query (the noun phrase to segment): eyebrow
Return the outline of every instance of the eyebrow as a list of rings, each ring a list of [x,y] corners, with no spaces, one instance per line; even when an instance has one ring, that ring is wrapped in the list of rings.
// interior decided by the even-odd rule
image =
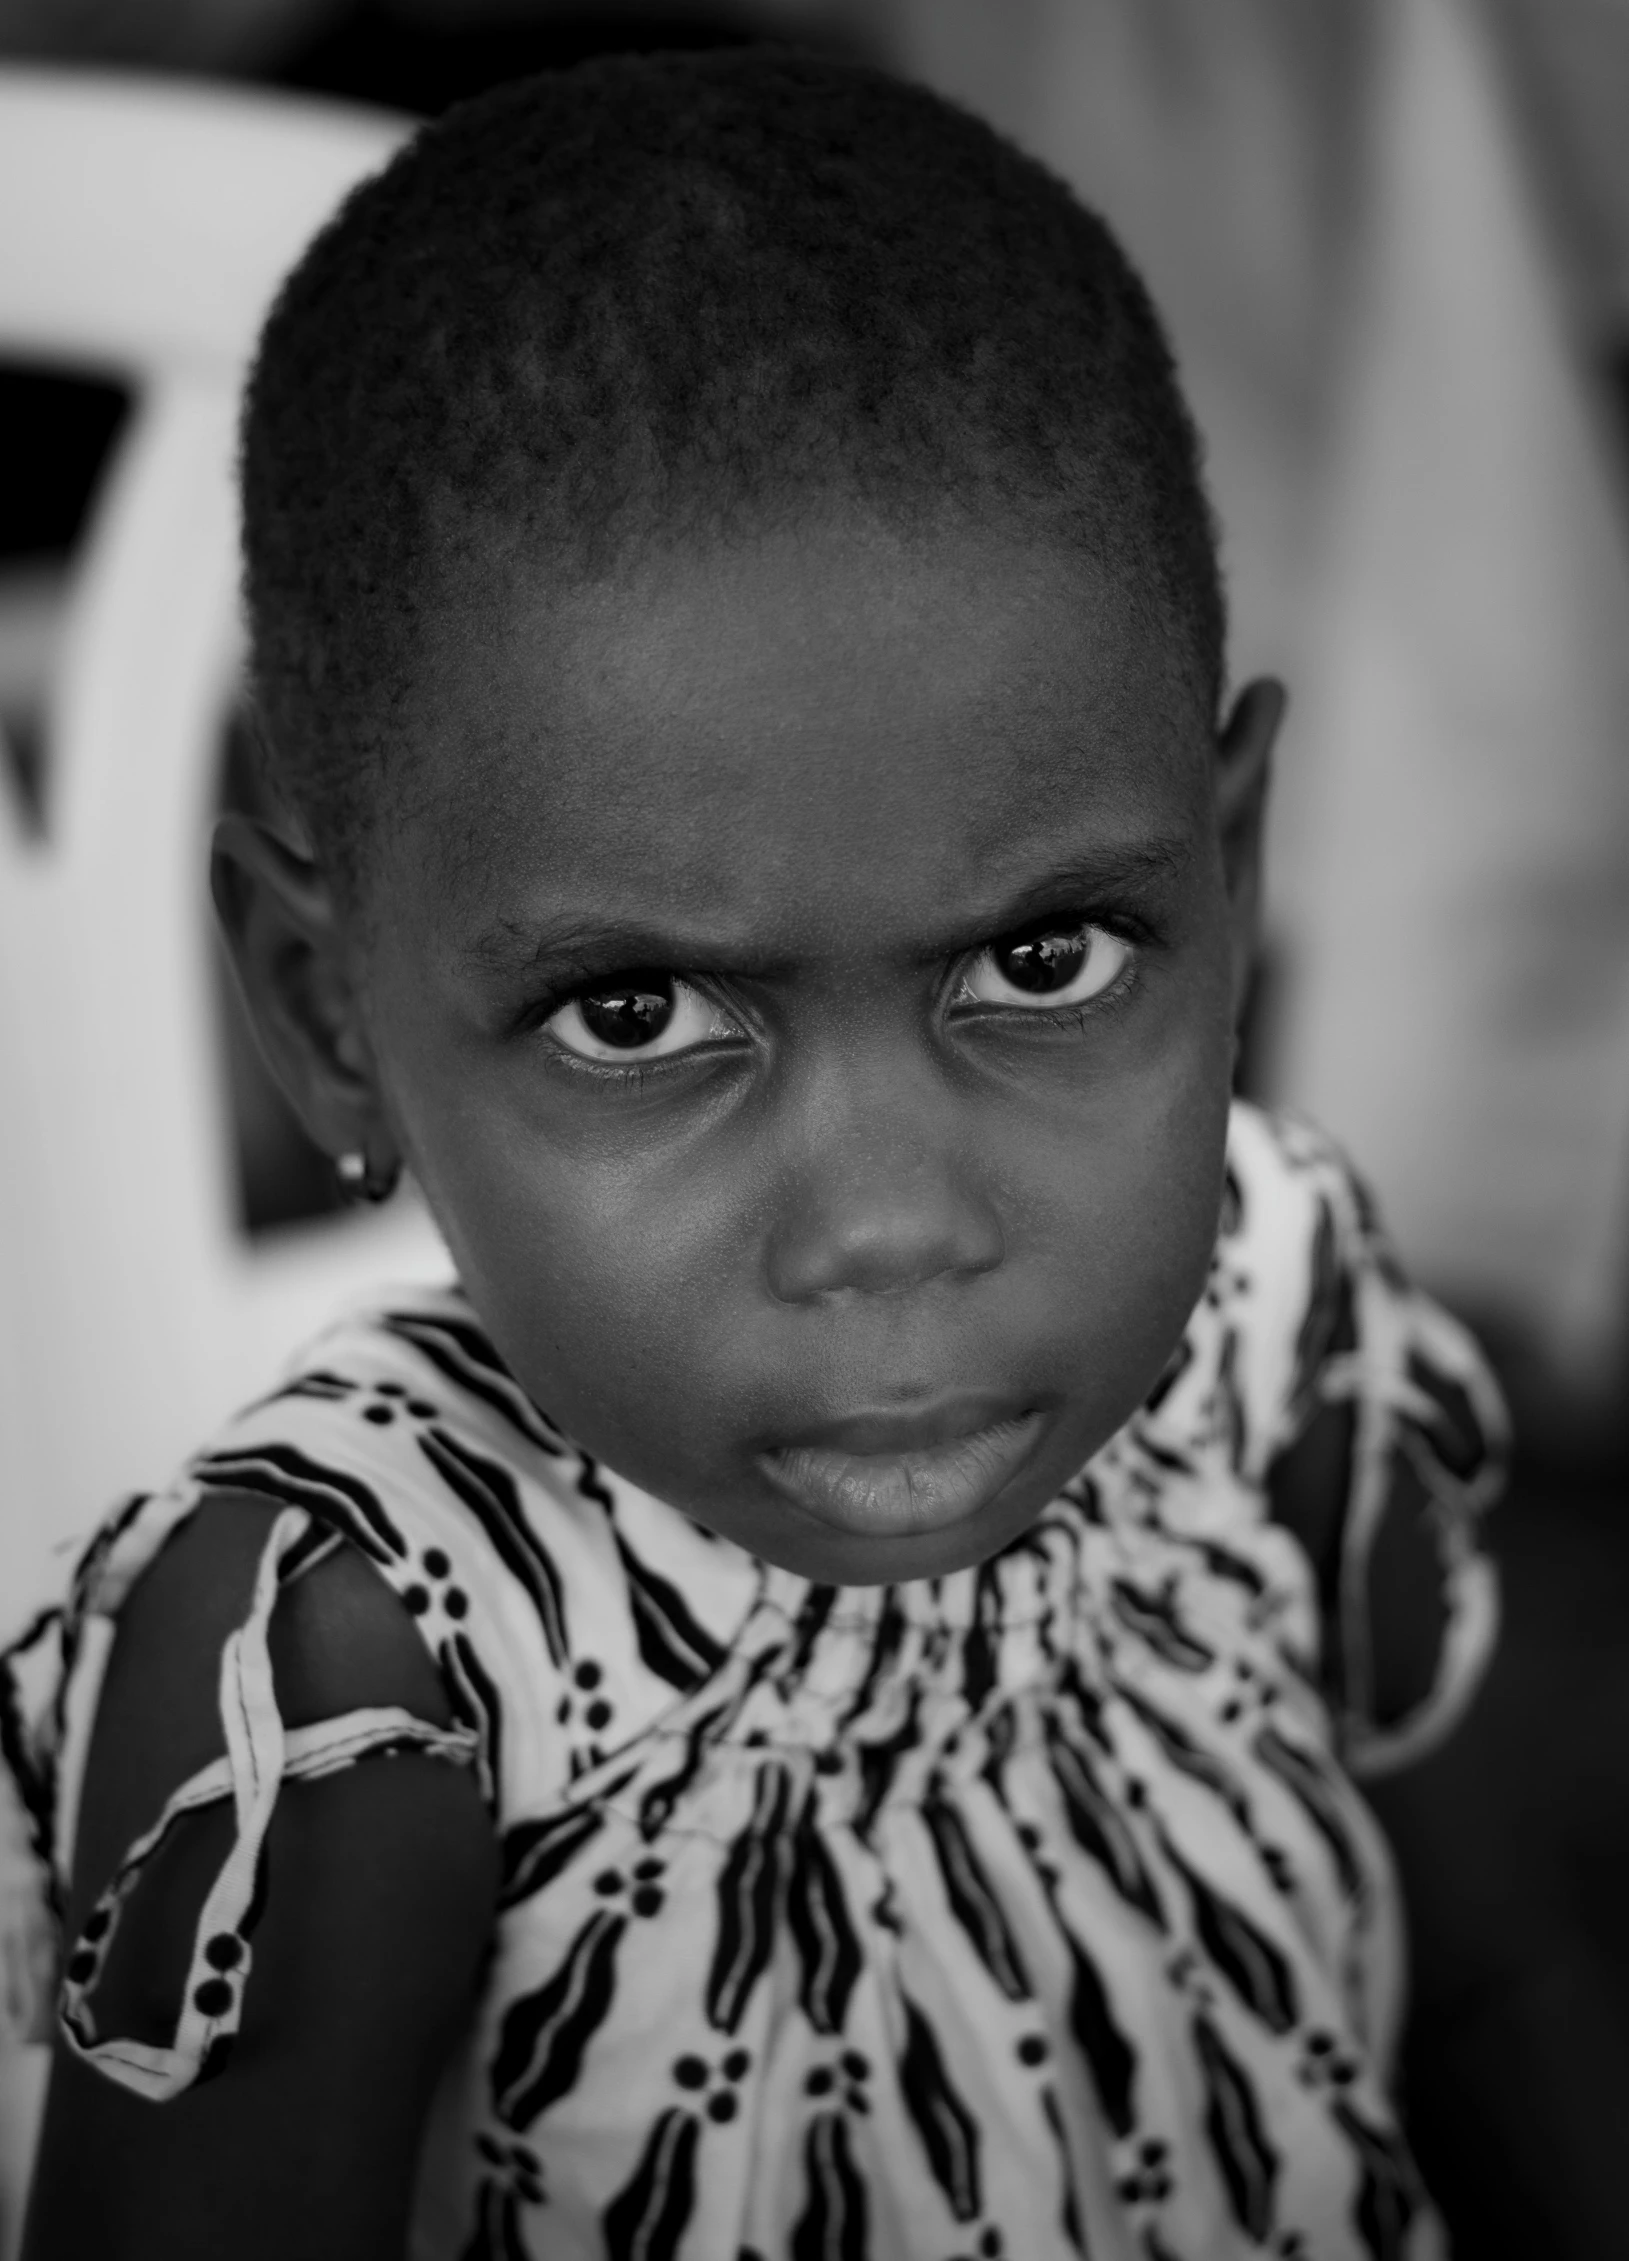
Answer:
[[[787,969],[786,955],[749,948],[720,936],[611,915],[598,918],[575,911],[535,918],[505,917],[493,922],[458,952],[459,965],[477,976],[515,979],[553,965],[611,972],[637,967],[704,970],[767,978]],[[921,948],[924,962],[951,955],[1015,931],[1050,913],[1091,911],[1105,896],[1140,896],[1177,876],[1193,861],[1193,840],[1173,835],[1103,848],[1073,856],[969,916]]]

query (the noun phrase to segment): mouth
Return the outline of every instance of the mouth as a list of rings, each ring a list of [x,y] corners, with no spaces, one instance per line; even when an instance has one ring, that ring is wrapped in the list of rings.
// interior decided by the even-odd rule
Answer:
[[[979,1512],[1019,1473],[1041,1436],[1045,1418],[1038,1409],[991,1416],[965,1401],[913,1415],[864,1415],[829,1424],[802,1440],[761,1453],[758,1462],[773,1486],[821,1523],[855,1536],[892,1537],[939,1531]]]

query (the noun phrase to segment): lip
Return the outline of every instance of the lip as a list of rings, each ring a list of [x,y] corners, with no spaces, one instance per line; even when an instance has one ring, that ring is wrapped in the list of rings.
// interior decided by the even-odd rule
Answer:
[[[982,1393],[963,1393],[939,1398],[919,1407],[869,1410],[809,1426],[777,1441],[775,1451],[807,1449],[863,1456],[914,1454],[957,1443],[988,1429],[1020,1420],[1034,1410],[1033,1401]]]
[[[850,1535],[877,1538],[921,1534],[945,1529],[981,1511],[1019,1472],[1041,1437],[1045,1419],[1038,1409],[970,1420],[967,1400],[958,1405],[929,1408],[916,1415],[863,1415],[827,1425],[806,1439],[759,1454],[759,1464],[775,1488],[816,1520]]]

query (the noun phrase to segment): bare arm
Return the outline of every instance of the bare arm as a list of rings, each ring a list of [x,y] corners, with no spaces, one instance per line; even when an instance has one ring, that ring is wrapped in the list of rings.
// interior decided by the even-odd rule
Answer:
[[[236,2049],[221,2075],[163,2104],[147,2103],[57,2046],[24,2244],[24,2261],[187,2261],[230,2254],[233,2261],[401,2261],[419,2139],[435,2081],[469,2008],[493,1916],[497,1856],[491,1824],[467,1770],[415,1754],[367,1760],[320,1781],[284,1784],[268,1838],[268,1885]],[[75,1932],[131,1840],[152,1823],[171,1790],[222,1750],[216,1690],[222,1641],[242,1618],[273,1512],[261,1502],[212,1503],[178,1532],[126,1601],[103,1688],[83,1784],[68,1926]],[[347,1549],[317,1565],[283,1594],[272,1621],[271,1651],[280,1712],[291,1728],[374,1704],[398,1704],[436,1725],[450,1724],[444,1690],[397,1597]],[[146,2040],[168,2041],[201,1899],[232,1839],[231,1809],[219,1805],[186,1818],[132,1895],[95,2001],[99,2026]]]

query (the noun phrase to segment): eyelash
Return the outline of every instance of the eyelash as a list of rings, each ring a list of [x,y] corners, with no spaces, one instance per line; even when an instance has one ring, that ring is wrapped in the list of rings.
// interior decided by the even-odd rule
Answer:
[[[1041,1023],[1048,1026],[1083,1028],[1094,1018],[1111,1012],[1123,1002],[1138,982],[1142,961],[1140,944],[1103,920],[1089,922],[1128,944],[1131,953],[1125,965],[1106,989],[1079,1004],[1051,1009],[1039,1008],[1021,1013],[1014,1012],[1014,1017],[1027,1023]],[[994,1010],[1015,1010],[1011,1008],[988,1008]]]
[[[1053,1028],[1083,1028],[1091,1019],[1116,1009],[1138,983],[1145,947],[1155,938],[1144,922],[1123,915],[1099,913],[1088,916],[1067,915],[1042,927],[1030,926],[1015,936],[1004,935],[959,961],[964,970],[987,951],[1017,940],[1093,927],[1127,944],[1131,952],[1126,965],[1107,989],[1080,1004],[1050,1010],[1040,1007],[1026,1010],[997,1006],[974,1007],[984,1018],[1007,1012],[1016,1020]],[[624,1064],[589,1059],[559,1043],[547,1045],[550,1065],[637,1093],[651,1080],[694,1063],[701,1046],[644,1061],[631,1060]],[[555,990],[532,1007],[526,1015],[525,1028],[540,1035],[553,1016],[572,1003],[605,990],[618,978],[614,973]]]

